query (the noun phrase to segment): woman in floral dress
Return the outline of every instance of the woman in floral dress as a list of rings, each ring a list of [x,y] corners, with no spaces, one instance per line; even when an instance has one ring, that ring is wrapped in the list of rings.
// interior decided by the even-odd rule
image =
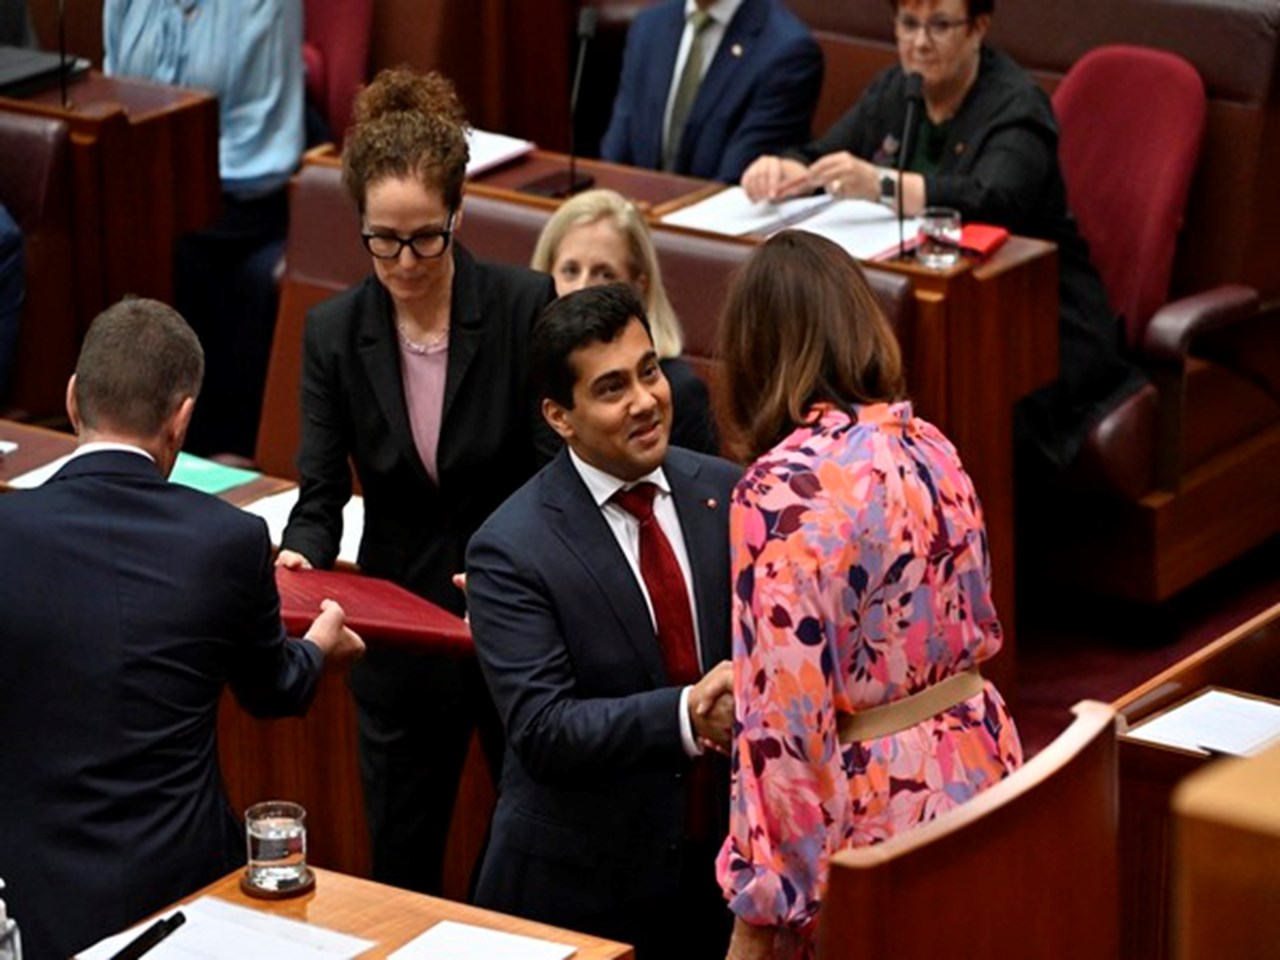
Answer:
[[[836,245],[813,235],[788,230],[756,251],[732,289],[721,328],[726,413],[746,458],[755,458],[735,492],[731,513],[736,720],[730,832],[718,860],[718,876],[736,920],[729,958],[808,956],[831,855],[845,848],[872,844],[939,816],[997,782],[1022,762],[1017,732],[999,693],[975,669],[1001,649],[1001,629],[991,598],[989,560],[981,506],[953,446],[934,426],[915,416],[904,395],[900,352],[893,334],[856,263]]]

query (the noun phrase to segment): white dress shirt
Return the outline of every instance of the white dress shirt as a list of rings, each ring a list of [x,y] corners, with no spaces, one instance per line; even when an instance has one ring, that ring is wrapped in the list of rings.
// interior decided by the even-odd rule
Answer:
[[[569,455],[572,463],[604,517],[627,561],[644,598],[656,634],[657,626],[650,597],[641,573],[639,552],[640,528],[638,519],[611,499],[618,491],[647,481],[658,487],[654,500],[654,516],[671,545],[684,578],[694,627],[695,647],[700,669],[706,670],[702,661],[696,598],[694,594],[691,568],[687,549],[669,484],[661,467],[629,484],[586,462],[570,448]],[[703,752],[694,735],[688,711],[689,686],[682,689],[679,707],[679,719],[682,742],[687,755],[696,756]]]

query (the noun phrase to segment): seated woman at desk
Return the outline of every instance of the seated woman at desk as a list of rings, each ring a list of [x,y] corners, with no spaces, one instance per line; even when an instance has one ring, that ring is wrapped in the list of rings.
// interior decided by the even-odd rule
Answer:
[[[290,567],[333,565],[342,531],[342,509],[352,494],[351,463],[364,491],[365,523],[358,560],[364,573],[390,579],[459,615],[465,598],[450,578],[462,570],[467,541],[484,520],[554,452],[556,444],[537,411],[528,379],[529,336],[535,317],[555,295],[550,278],[526,269],[477,262],[454,238],[463,220],[463,185],[468,154],[463,111],[450,82],[436,74],[423,76],[403,69],[384,71],[359,95],[343,153],[343,181],[361,213],[363,244],[372,257],[372,276],[309,312],[304,333],[299,498],[285,531],[278,563]],[[443,857],[455,796],[472,731],[479,720],[492,773],[501,761],[501,728],[475,661],[374,646],[352,671],[366,807],[373,837],[373,879],[424,892],[440,893]]]
[[[752,200],[777,199],[823,189],[834,196],[880,201],[916,216],[927,204],[957,208],[965,220],[998,224],[1015,233],[1053,241],[1059,248],[1060,379],[1021,404],[1021,431],[1042,464],[1058,469],[1072,462],[1090,424],[1140,385],[1140,375],[1122,356],[1122,332],[1066,204],[1065,188],[1057,157],[1057,127],[1048,98],[1008,56],[984,43],[995,0],[896,0],[894,24],[900,62],[877,77],[854,106],[820,138],[783,156],[761,156],[743,174],[742,185]],[[908,75],[922,79],[923,107],[899,190],[896,170],[907,108]]]
[[[843,848],[870,845],[935,818],[998,782],[1022,762],[1020,739],[998,691],[977,670],[1001,648],[1001,626],[993,605],[985,528],[977,495],[951,443],[905,401],[900,350],[857,263],[834,243],[812,234],[785,230],[756,250],[731,288],[720,329],[726,419],[737,451],[754,460],[732,495],[730,523],[735,720],[729,834],[716,865],[720,884],[736,917],[730,960],[807,956],[830,857]]]
[[[581,288],[620,281],[629,284],[643,298],[662,371],[671,385],[673,414],[670,442],[675,445],[714,455],[720,451],[707,388],[689,364],[680,358],[684,333],[665,291],[657,256],[645,221],[633,204],[616,191],[599,189],[584,192],[563,203],[544,227],[534,251],[531,267],[551,274],[559,296]]]

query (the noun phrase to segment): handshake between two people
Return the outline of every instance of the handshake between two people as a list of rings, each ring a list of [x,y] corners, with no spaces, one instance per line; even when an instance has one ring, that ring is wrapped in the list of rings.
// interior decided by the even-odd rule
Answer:
[[[733,668],[730,661],[724,660],[712,667],[690,690],[688,701],[688,709],[695,736],[704,749],[709,749],[726,755],[730,753],[734,715],[733,686]]]

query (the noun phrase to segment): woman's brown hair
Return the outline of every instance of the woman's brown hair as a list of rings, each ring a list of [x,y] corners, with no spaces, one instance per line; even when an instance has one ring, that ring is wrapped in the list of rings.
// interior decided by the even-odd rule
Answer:
[[[733,281],[719,325],[719,355],[724,364],[720,386],[722,409],[742,458],[753,460],[811,417],[814,404],[826,402],[841,406],[895,401],[906,395],[900,349],[894,334],[858,264],[843,249],[825,238],[800,231],[784,231],[771,238],[753,253]]]
[[[427,189],[439,190],[448,209],[455,210],[460,205],[469,154],[465,113],[450,80],[437,73],[418,74],[404,66],[381,71],[356,97],[353,123],[347,132],[343,154],[343,184],[363,212],[368,185],[388,177],[414,177]]]

